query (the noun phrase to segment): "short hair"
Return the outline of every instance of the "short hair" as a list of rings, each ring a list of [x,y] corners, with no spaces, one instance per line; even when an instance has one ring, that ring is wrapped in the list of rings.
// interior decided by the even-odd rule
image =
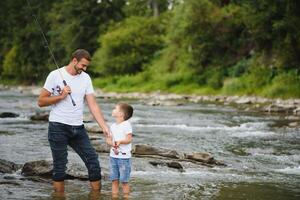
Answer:
[[[124,115],[124,120],[127,120],[131,118],[133,114],[133,107],[128,104],[124,103],[119,103],[116,105],[118,105],[121,111]]]
[[[87,50],[83,49],[79,49],[75,50],[72,54],[71,59],[72,61],[75,57],[76,58],[78,62],[83,58],[84,58],[89,61],[91,61],[91,56],[89,52]]]

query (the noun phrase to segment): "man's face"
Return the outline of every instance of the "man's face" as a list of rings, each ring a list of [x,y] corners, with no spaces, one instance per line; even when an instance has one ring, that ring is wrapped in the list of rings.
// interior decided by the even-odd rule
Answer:
[[[78,62],[76,58],[73,59],[74,68],[77,74],[81,74],[82,71],[86,71],[88,66],[90,62],[91,61],[86,60],[88,59],[83,58]]]

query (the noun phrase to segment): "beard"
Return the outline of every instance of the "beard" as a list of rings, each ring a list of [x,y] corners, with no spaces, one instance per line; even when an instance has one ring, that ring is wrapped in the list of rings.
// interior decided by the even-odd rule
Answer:
[[[84,70],[77,67],[77,65],[75,65],[74,68],[76,72],[77,75],[78,73],[78,75],[82,73],[83,70],[84,72]]]

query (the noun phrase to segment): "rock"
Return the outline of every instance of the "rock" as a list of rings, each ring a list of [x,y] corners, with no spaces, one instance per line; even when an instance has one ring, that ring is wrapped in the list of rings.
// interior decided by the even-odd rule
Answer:
[[[208,153],[204,153],[196,152],[198,153],[186,154],[185,153],[185,158],[188,159],[197,161],[206,163],[211,164],[215,163],[214,162],[214,159],[212,155]]]
[[[293,111],[294,114],[300,116],[300,106],[295,109]]]
[[[155,106],[178,106],[183,105],[183,103],[172,101],[168,101],[160,100],[154,99],[156,100],[152,100],[144,102],[143,103],[144,105]]]
[[[87,132],[94,133],[103,133],[102,129],[97,125],[87,125],[86,123],[85,128],[87,131]]]
[[[178,169],[180,172],[184,172],[184,170],[182,166],[179,162],[175,162],[175,161],[170,162],[154,161],[149,161],[150,164],[154,166],[166,166],[172,168]]]
[[[100,135],[92,135],[90,134],[88,135],[90,140],[101,140],[101,139]]]
[[[0,172],[3,173],[12,173],[16,171],[22,167],[22,165],[18,164],[16,164],[12,162],[6,160],[0,159]]]
[[[49,113],[47,112],[40,112],[42,113],[37,113],[29,118],[32,120],[37,121],[48,121],[49,117]]]
[[[83,122],[86,123],[90,123],[94,121],[94,119],[92,115],[90,114],[84,114],[83,117]]]
[[[235,103],[240,104],[251,104],[252,103],[252,99],[251,101],[250,97],[242,97],[236,101],[235,102]]]
[[[142,144],[140,145],[135,145],[135,147],[133,149],[133,154],[138,155],[156,155],[164,157],[173,158],[179,158],[179,154],[174,150],[167,149],[163,148],[153,147],[148,145],[144,145]]]
[[[266,112],[285,113],[292,113],[296,107],[292,105],[276,104],[270,104],[272,105],[267,105],[269,106],[264,107],[264,111]]]
[[[109,153],[110,151],[110,146],[105,144],[100,144],[98,140],[96,145],[94,142],[93,145],[93,146],[98,153]]]
[[[0,185],[7,185],[20,186],[21,184],[15,181],[0,181]]]
[[[182,173],[184,171],[182,165],[178,162],[172,161],[174,162],[168,162],[167,165],[168,167],[177,169],[181,171]]]
[[[51,178],[52,176],[53,166],[52,161],[44,160],[40,160],[38,161],[34,161],[25,163],[22,169],[22,174],[26,176],[40,176],[46,178]],[[66,179],[75,179],[88,180],[87,170],[78,165],[77,166],[74,164],[70,164],[69,163],[68,168],[66,171]]]
[[[52,172],[53,166],[52,161],[40,160],[38,161],[34,161],[25,163],[22,169],[22,171],[21,173],[26,176],[41,176],[50,177],[52,176]]]
[[[296,120],[300,121],[300,116],[299,116],[289,115],[291,116],[286,116],[285,119],[290,120],[295,120],[296,122]]]
[[[292,122],[288,124],[290,127],[298,127],[300,125],[299,122]]]
[[[0,118],[14,118],[19,116],[19,114],[17,114],[10,112],[2,112],[4,113],[0,113]]]

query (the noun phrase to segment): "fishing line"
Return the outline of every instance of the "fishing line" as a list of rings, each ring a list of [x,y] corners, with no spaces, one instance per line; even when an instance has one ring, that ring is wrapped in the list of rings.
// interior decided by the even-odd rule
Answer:
[[[60,76],[62,79],[64,86],[67,86],[67,84],[63,77],[63,76],[58,65],[55,57],[50,47],[47,39],[41,26],[41,25],[38,20],[34,13],[30,3],[29,0],[26,0],[30,10],[35,22],[41,33],[47,48],[48,48],[49,51],[52,59],[53,60],[55,65],[59,72]],[[71,93],[69,93],[70,98],[72,102],[73,106],[76,106],[76,104],[73,98],[72,97]]]

